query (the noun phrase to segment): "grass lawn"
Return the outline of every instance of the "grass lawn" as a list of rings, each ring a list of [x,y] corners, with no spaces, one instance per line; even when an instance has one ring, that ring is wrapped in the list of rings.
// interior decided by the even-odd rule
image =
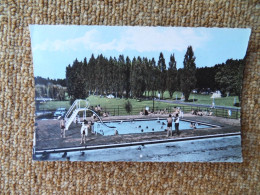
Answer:
[[[134,108],[144,108],[147,106],[151,108],[153,107],[153,101],[151,100],[142,100],[142,101],[134,99],[118,99],[120,98],[109,99],[104,97],[100,98],[99,96],[93,96],[93,95],[87,98],[91,106],[101,105],[101,107],[109,109],[110,108],[124,108],[125,103],[129,100]],[[63,107],[69,109],[70,105],[69,101],[50,101],[40,105],[40,109],[49,110],[55,110],[58,108]],[[211,95],[191,94],[190,97],[191,102],[189,103],[193,103],[193,96],[194,98],[194,103],[199,104],[206,104],[210,105],[212,104],[212,100]],[[233,106],[234,100],[234,96],[230,96],[230,97],[219,98],[215,98],[215,106],[226,106],[235,107]],[[154,106],[160,109],[166,108],[174,106],[178,106],[177,104],[173,104],[161,102],[154,102]],[[169,93],[165,91],[164,95],[164,99],[171,100],[176,100],[176,94],[178,98],[182,97],[180,92],[175,92],[172,99],[170,99]],[[238,97],[235,97],[237,101],[238,103]]]
[[[116,98],[112,99],[104,98],[106,97],[101,98],[98,96],[91,96],[86,99],[89,101],[90,105],[91,106],[95,107],[97,105],[101,105],[102,108],[106,110],[117,109],[123,109],[124,111],[124,107],[125,103],[129,100]],[[69,101],[50,101],[40,105],[40,110],[56,110],[56,109],[61,107],[69,109],[70,105]],[[144,100],[140,101],[135,99],[129,99],[132,105],[133,109],[137,111],[138,108],[138,114],[140,111],[140,109],[144,109],[147,105],[151,110],[153,106],[153,101],[151,100]],[[155,108],[162,109],[174,106],[173,104],[161,102],[154,102],[154,104]],[[82,102],[82,105],[84,105],[84,102]]]
[[[64,108],[69,109],[71,105],[70,105],[69,101],[50,101],[40,104],[40,110],[56,110],[58,108]]]
[[[142,100],[142,101],[134,99],[130,99],[126,100],[127,99],[122,99],[116,98],[112,99],[104,98],[106,97],[101,98],[97,96],[91,96],[87,98],[91,106],[101,105],[102,108],[107,108],[105,109],[114,108],[124,108],[125,103],[129,100],[131,102],[133,109],[138,108],[138,109],[145,108],[146,106],[150,107],[150,110],[153,106],[153,101],[151,100]],[[154,102],[154,106],[160,108],[158,109],[166,108],[172,106],[177,106],[169,103],[159,102]]]
[[[112,99],[109,99],[105,97],[91,96],[87,98],[91,106],[95,107],[97,105],[101,105],[104,111],[110,112],[111,115],[128,115],[124,107],[125,103],[129,100],[116,98]],[[153,100],[142,100],[142,101],[134,99],[129,99],[132,105],[132,111],[130,114],[134,115],[139,114],[140,111],[145,109],[148,106],[152,111],[153,105]],[[193,109],[198,109],[198,107],[187,105],[180,105],[162,102],[155,101],[154,104],[155,111],[166,108],[172,110],[173,107],[178,106],[182,108],[185,112],[189,112]],[[40,105],[40,110],[51,110],[55,111],[58,108],[63,107],[69,109],[70,107],[69,101],[50,101]],[[194,94],[194,98],[199,100],[193,103],[206,104],[211,104],[212,100],[209,95],[198,95]],[[215,105],[220,105],[229,106],[233,104],[233,97],[225,97],[227,98],[215,99]],[[227,117],[227,111],[220,109],[213,111],[219,113],[213,113],[221,116]],[[240,111],[237,115],[234,111],[232,114],[232,118],[240,117]],[[84,102],[82,101],[81,105],[83,106]],[[202,110],[206,110],[204,107]]]
[[[189,99],[191,104],[192,103],[194,98],[194,103],[199,104],[205,104],[212,105],[212,103],[213,99],[211,98],[212,94],[208,95],[194,94],[190,94]],[[234,102],[234,98],[236,98],[236,103],[239,103],[238,96],[228,96],[230,97],[215,98],[215,106],[227,106],[236,108],[238,107],[233,106]],[[164,99],[171,100],[176,100],[176,96],[177,94],[177,98],[181,98],[182,94],[181,92],[175,92],[172,97],[171,99],[168,91],[165,92],[164,93]],[[152,93],[150,91],[149,95],[150,97]],[[148,96],[148,93],[145,94]]]

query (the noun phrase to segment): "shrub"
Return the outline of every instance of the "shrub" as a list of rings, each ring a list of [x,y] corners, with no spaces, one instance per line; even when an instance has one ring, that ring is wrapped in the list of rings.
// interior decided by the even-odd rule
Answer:
[[[129,114],[132,110],[132,105],[130,101],[128,100],[125,104],[125,106],[124,106],[127,113]]]

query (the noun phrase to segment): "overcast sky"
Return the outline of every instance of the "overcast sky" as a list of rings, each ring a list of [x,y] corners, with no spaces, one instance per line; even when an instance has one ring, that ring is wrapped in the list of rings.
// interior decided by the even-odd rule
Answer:
[[[66,66],[73,63],[76,58],[82,62],[85,56],[88,61],[92,53],[96,56],[102,54],[107,57],[117,57],[122,53],[125,57],[129,56],[131,60],[135,56],[147,57],[149,59],[154,58],[157,63],[160,52],[163,52],[167,66],[171,54],[174,54],[177,62],[177,68],[182,68],[184,56],[189,45],[193,47],[194,54],[196,58],[195,62],[197,67],[213,66],[216,64],[223,63],[228,59],[241,59],[245,57],[250,34],[250,29],[205,28],[163,27],[132,27],[126,26],[122,27],[116,26],[87,26],[65,25],[30,25],[31,41],[33,56],[34,72],[34,76],[48,77],[53,79],[61,78],[65,78],[65,74]]]

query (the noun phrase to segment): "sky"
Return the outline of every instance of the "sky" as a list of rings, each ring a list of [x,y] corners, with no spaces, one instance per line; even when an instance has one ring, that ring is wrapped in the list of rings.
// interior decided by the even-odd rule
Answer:
[[[158,61],[160,52],[162,51],[167,67],[169,63],[170,55],[174,54],[177,64],[177,68],[183,68],[183,60],[188,46],[192,46],[196,58],[195,62],[197,67],[211,67],[217,64],[225,63],[227,59],[241,59],[245,56],[251,31],[250,29],[212,28],[168,27],[114,26],[102,26],[56,25],[30,25],[31,44],[32,50],[34,70],[34,76],[48,77],[52,79],[65,79],[66,68],[69,64],[71,65],[76,58],[81,62],[86,57],[88,61],[93,53],[95,57],[100,54],[108,58],[111,56],[118,58],[122,53],[126,59],[127,55],[131,60],[135,57],[146,57],[150,59],[154,58],[157,63]]]

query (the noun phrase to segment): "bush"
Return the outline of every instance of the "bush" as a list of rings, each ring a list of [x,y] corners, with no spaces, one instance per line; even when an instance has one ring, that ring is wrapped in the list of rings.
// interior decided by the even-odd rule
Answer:
[[[132,105],[130,101],[128,100],[125,104],[125,109],[128,114],[132,111]]]
[[[233,106],[240,107],[240,103],[236,103],[232,105],[235,105]]]

